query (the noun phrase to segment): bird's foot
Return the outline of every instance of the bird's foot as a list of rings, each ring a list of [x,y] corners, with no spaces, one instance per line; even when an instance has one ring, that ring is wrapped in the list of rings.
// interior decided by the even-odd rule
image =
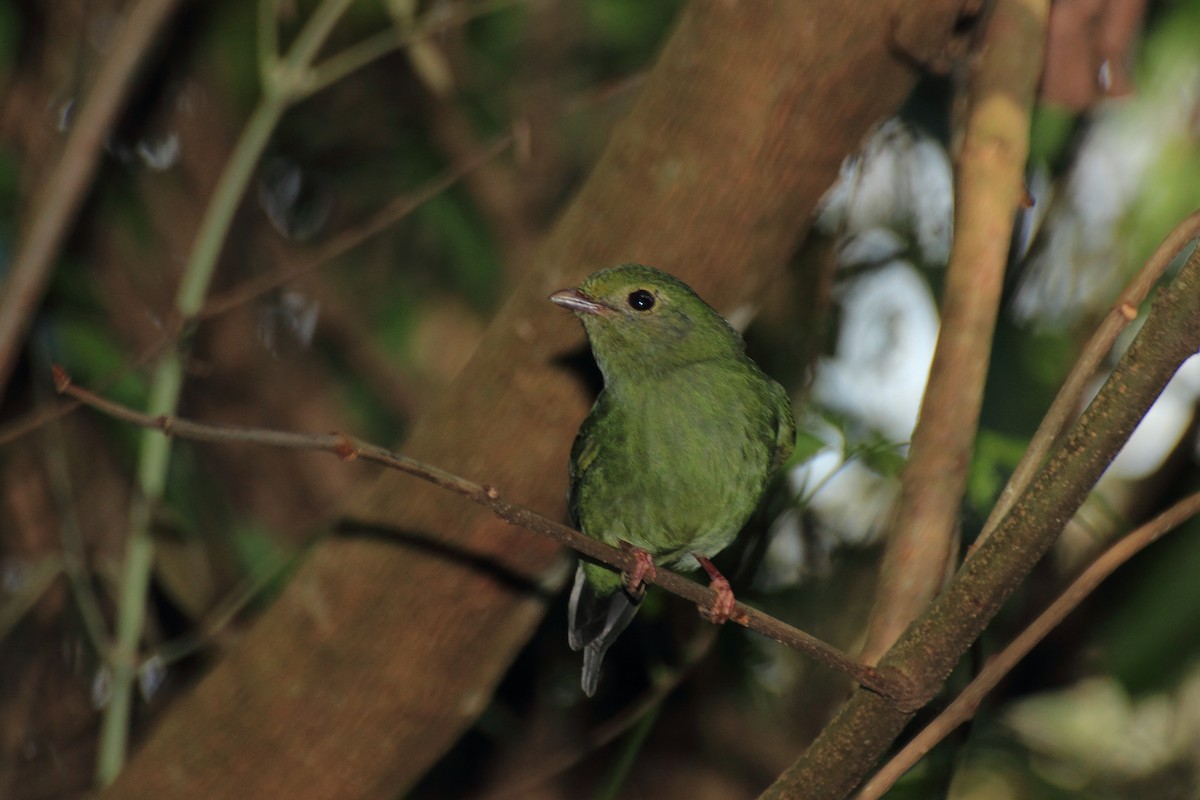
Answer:
[[[700,614],[714,624],[723,624],[731,619],[741,623],[744,619],[744,615],[738,613],[736,608],[737,602],[729,582],[720,572],[709,558],[699,554],[694,554],[696,559],[708,574],[711,582],[709,587],[716,595],[710,608],[700,608]]]
[[[656,568],[649,552],[624,541],[620,542],[621,549],[633,555],[635,559],[635,565],[632,571],[624,574],[627,588],[632,595],[639,598],[645,593],[647,579],[652,580],[656,578]]]

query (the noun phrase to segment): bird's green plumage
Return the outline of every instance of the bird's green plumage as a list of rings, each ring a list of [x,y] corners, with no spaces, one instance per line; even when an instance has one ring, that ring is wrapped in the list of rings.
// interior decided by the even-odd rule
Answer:
[[[741,336],[687,286],[664,272],[640,265],[624,265],[593,274],[576,289],[559,292],[552,299],[580,314],[594,355],[604,377],[604,389],[580,429],[571,453],[569,503],[572,520],[587,535],[616,546],[621,540],[649,552],[656,564],[687,569],[696,567],[695,554],[712,557],[733,541],[760,500],[772,475],[791,453],[796,434],[788,395],[745,354]],[[572,647],[585,650],[584,689],[592,694],[603,653],[636,612],[636,600],[628,596],[617,573],[601,565],[582,561],[570,608]]]

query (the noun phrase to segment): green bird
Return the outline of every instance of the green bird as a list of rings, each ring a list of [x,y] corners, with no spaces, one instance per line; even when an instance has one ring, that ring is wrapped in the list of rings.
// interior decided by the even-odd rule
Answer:
[[[746,355],[742,337],[686,284],[658,269],[630,263],[594,273],[577,288],[556,292],[549,300],[576,312],[584,325],[595,360],[604,378],[604,387],[578,433],[570,456],[568,501],[572,522],[586,535],[615,546],[631,546],[639,564],[627,581],[612,568],[583,560],[579,564],[569,606],[569,644],[584,653],[582,689],[590,697],[595,693],[604,654],[635,614],[644,591],[643,579],[658,565],[686,570],[704,566],[719,597],[709,618],[718,623],[729,619],[735,603],[729,585],[708,559],[730,545],[754,511],[775,472],[791,454],[796,436],[793,414],[787,393]]]

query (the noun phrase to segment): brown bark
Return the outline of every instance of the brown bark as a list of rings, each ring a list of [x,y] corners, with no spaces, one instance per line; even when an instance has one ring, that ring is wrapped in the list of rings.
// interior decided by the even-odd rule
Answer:
[[[862,659],[875,664],[943,586],[953,566],[959,538],[958,524],[979,421],[1016,210],[1024,193],[1024,176],[1029,147],[1030,115],[1042,64],[1040,43],[1044,41],[1049,1],[1003,0],[993,6],[970,84],[970,106],[956,163],[954,239],[944,283],[940,333],[902,481],[901,495],[880,571],[880,580]]]
[[[583,342],[576,322],[544,301],[549,293],[602,266],[635,259],[674,271],[725,312],[759,295],[785,263],[818,198],[870,126],[899,107],[917,75],[912,60],[899,52],[892,35],[899,21],[870,2],[763,0],[747,4],[706,0],[687,7],[629,115],[619,126],[599,163],[494,321],[471,364],[418,425],[404,451],[458,474],[493,485],[513,500],[552,514],[562,512],[567,450],[589,400],[578,380],[555,360]],[[549,542],[500,523],[465,501],[398,475],[386,474],[351,504],[346,517],[355,524],[400,532],[387,537],[332,537],[314,551],[283,595],[187,698],[172,709],[104,798],[392,797],[416,781],[473,720],[542,613],[546,587],[557,587],[567,562]],[[937,52],[947,44],[960,3],[918,3],[902,13],[908,48],[926,30],[919,52]]]

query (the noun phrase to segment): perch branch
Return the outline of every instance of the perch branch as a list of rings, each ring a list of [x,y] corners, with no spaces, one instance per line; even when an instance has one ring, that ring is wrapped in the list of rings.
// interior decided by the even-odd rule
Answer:
[[[73,384],[67,372],[56,365],[53,370],[56,390],[112,417],[148,429],[159,430],[166,436],[216,443],[248,443],[289,449],[327,451],[346,461],[360,460],[377,464],[411,475],[477,503],[504,521],[549,538],[577,552],[622,571],[631,571],[637,563],[633,555],[594,539],[520,505],[506,501],[495,487],[478,483],[344,434],[308,434],[235,426],[208,425],[164,415],[145,414],[113,402]],[[832,646],[780,620],[739,602],[733,620],[744,626],[846,674],[870,691],[899,702],[907,702],[911,692],[901,676],[861,664]],[[716,597],[710,589],[662,567],[650,581],[706,610]]]

